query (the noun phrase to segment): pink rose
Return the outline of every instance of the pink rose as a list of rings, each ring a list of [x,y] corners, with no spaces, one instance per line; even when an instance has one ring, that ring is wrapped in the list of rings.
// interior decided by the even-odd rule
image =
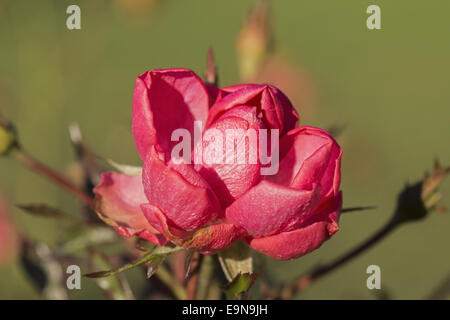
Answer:
[[[132,129],[137,149],[144,163],[142,177],[113,173],[104,173],[101,182],[94,190],[98,200],[98,210],[101,217],[124,236],[136,235],[158,245],[171,241],[179,245],[206,253],[211,253],[227,247],[242,237],[254,248],[276,259],[287,259],[300,256],[316,248],[338,230],[337,221],[341,206],[341,194],[339,190],[341,149],[330,135],[322,130],[310,127],[298,127],[298,115],[286,96],[275,87],[268,85],[237,85],[219,89],[210,85],[205,85],[197,75],[185,68],[148,71],[137,78],[133,98]],[[228,132],[240,133],[235,135],[228,146]],[[263,174],[264,169],[275,169],[275,174]],[[279,145],[279,163],[273,148]],[[260,157],[261,153],[272,156],[263,161]],[[245,153],[243,162],[236,161],[241,153]],[[265,140],[270,151],[262,151]],[[184,144],[180,153],[181,139]],[[227,162],[230,156],[235,161]],[[279,141],[272,140],[279,135]]]

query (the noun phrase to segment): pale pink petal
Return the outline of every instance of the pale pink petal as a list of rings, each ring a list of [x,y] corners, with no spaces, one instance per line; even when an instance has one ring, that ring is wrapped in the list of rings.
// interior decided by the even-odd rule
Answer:
[[[164,244],[168,241],[147,222],[140,208],[140,205],[147,202],[143,189],[141,176],[130,176],[112,172],[102,173],[101,182],[93,190],[96,196],[96,209],[99,216],[103,220],[114,227],[118,233],[124,236],[129,237],[136,235],[158,245]]]

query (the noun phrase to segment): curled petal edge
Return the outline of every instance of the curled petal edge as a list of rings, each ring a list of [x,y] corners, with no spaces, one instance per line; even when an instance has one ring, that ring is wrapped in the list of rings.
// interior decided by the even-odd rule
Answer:
[[[244,230],[235,226],[230,223],[221,223],[213,224],[200,228],[195,231],[189,232],[180,229],[170,225],[159,208],[150,204],[140,205],[145,216],[151,225],[160,232],[172,242],[180,246],[190,249],[198,251],[204,254],[213,254],[217,251],[226,248],[236,241],[244,236]]]

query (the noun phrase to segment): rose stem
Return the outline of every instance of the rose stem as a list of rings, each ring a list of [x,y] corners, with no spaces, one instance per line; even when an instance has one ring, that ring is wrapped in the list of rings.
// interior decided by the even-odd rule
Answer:
[[[202,260],[201,267],[199,271],[199,275],[197,289],[196,298],[199,300],[206,300],[208,297],[211,284],[215,269],[213,256],[209,255],[204,255]]]
[[[19,147],[15,147],[11,155],[23,165],[38,174],[46,178],[56,184],[62,187],[71,193],[88,206],[94,210],[95,210],[94,199],[82,190],[74,185],[58,173],[49,168],[37,160],[32,156]]]
[[[398,224],[394,214],[394,217],[371,237],[363,243],[334,261],[326,265],[319,267],[311,272],[301,277],[291,286],[285,287],[282,294],[286,297],[291,297],[297,292],[304,289],[310,285],[312,281],[316,280],[329,273],[336,269],[365,251],[381,240],[391,232],[395,229]]]
[[[198,280],[199,276],[199,271],[201,263],[202,256],[197,252],[195,252],[191,260],[190,273],[188,277],[186,285],[187,297],[188,300],[195,300],[196,296]]]
[[[169,288],[175,297],[180,300],[185,300],[187,299],[187,295],[185,289],[177,282],[166,268],[162,265],[159,265],[156,271],[156,275],[160,281],[164,283],[165,284],[167,288]]]
[[[80,178],[82,179],[82,189],[85,193],[91,197],[95,196],[93,195],[93,189],[100,178],[100,170],[95,162],[91,153],[89,149],[85,145],[83,140],[83,136],[79,127],[77,123],[72,123],[69,127],[69,131],[70,139],[72,143],[78,163],[81,165],[82,171],[80,174]],[[91,207],[84,204],[82,208],[82,212],[87,220],[88,221],[99,221],[96,219],[96,215],[92,215]]]

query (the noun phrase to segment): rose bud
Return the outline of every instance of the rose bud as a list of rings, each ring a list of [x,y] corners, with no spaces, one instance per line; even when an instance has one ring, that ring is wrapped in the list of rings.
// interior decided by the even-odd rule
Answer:
[[[0,113],[0,156],[5,155],[7,155],[13,148],[17,146],[17,134],[12,124],[9,122],[3,117],[2,117]]]
[[[238,58],[240,75],[243,80],[247,81],[255,76],[258,72],[265,59],[270,51],[271,33],[268,1],[258,1],[246,19],[237,36],[236,41],[236,49]]]
[[[312,250],[337,230],[337,219],[341,204],[339,186],[340,148],[326,132],[315,128],[297,128],[298,115],[286,96],[276,88],[268,85],[237,85],[219,89],[211,85],[206,86],[192,71],[185,69],[165,69],[146,72],[137,78],[133,100],[132,129],[137,149],[144,163],[142,178],[110,173],[104,174],[102,182],[94,190],[97,195],[99,215],[125,236],[137,235],[159,245],[167,241],[205,253],[212,253],[227,247],[240,238],[245,238],[252,247],[276,258],[286,259],[301,255]],[[284,248],[283,238],[289,237],[294,233],[292,243]],[[228,138],[229,131],[233,133],[230,144]],[[277,170],[267,174],[274,165]],[[266,155],[263,162],[261,154]]]
[[[278,175],[267,176],[228,207],[226,211],[226,218],[237,226],[244,228],[248,235],[246,239],[250,246],[275,259],[289,259],[299,257],[317,248],[339,229],[337,224],[342,204],[342,196],[339,190],[341,149],[331,136],[323,130],[311,127],[299,127],[288,132],[280,141],[280,163]]]

